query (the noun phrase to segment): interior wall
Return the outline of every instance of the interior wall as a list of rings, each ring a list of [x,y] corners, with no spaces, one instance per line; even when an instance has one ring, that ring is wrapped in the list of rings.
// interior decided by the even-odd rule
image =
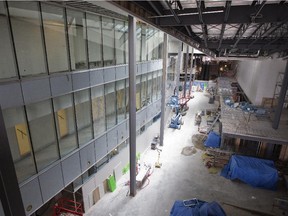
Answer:
[[[263,97],[268,98],[273,98],[275,86],[277,81],[278,74],[285,71],[286,61],[281,60],[277,59],[270,59],[268,60],[243,60],[238,63],[236,79],[247,96],[254,105],[261,105]]]

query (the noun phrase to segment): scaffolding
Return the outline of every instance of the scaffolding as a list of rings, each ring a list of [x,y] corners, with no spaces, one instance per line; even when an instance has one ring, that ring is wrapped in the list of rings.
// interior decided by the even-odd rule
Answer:
[[[54,211],[53,216],[83,216],[84,212],[83,211],[82,204],[73,200],[65,199],[66,198],[62,198],[55,204],[54,209]]]

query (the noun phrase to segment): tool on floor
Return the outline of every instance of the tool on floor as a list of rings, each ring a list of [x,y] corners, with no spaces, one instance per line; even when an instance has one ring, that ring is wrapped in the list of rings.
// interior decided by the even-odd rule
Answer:
[[[155,164],[155,168],[161,168],[162,164],[161,162],[160,164],[160,154],[162,150],[157,148],[158,154],[158,158],[156,163]]]

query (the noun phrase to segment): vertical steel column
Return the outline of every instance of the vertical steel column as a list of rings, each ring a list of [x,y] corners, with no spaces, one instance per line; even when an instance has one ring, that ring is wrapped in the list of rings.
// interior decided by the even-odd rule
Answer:
[[[134,17],[129,15],[128,17],[129,19],[128,34],[129,60],[128,64],[129,70],[129,137],[130,147],[129,151],[130,157],[130,196],[135,196],[136,194],[136,83],[136,77],[135,73],[136,69],[136,22]]]
[[[0,151],[0,197],[4,212],[6,216],[24,216],[25,212],[19,187],[13,160],[11,153],[8,139],[1,107],[0,108],[0,141],[1,139]]]
[[[288,84],[288,62],[287,60],[285,72],[281,88],[280,92],[277,106],[275,112],[275,114],[272,126],[274,129],[278,129],[280,120],[283,107],[285,100]]]
[[[191,68],[189,80],[189,97],[191,95],[192,81],[193,67],[193,58],[194,50],[192,46],[191,57]],[[193,76],[193,82],[195,79],[195,73]]]
[[[165,117],[165,112],[166,88],[166,80],[167,68],[168,50],[168,37],[166,33],[164,33],[163,52],[163,63],[162,76],[162,80],[161,99],[161,113],[160,132],[160,146],[163,146],[164,139],[164,135]]]
[[[178,55],[177,62],[176,71],[177,69],[176,74],[176,92],[175,92],[178,97],[179,95],[179,91],[180,77],[180,73],[182,62],[182,56],[183,42],[180,41],[179,46]]]
[[[184,85],[184,89],[183,87],[184,93],[184,98],[186,98],[186,92],[187,88],[186,90],[187,75],[188,67],[189,53],[189,45],[187,45],[186,54],[185,70]]]

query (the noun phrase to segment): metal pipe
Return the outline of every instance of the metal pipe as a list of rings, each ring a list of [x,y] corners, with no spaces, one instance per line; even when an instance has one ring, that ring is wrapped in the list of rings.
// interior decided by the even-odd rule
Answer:
[[[177,60],[176,73],[177,71],[176,76],[176,93],[175,91],[176,96],[179,96],[179,86],[180,82],[179,77],[180,79],[180,73],[182,62],[182,56],[183,42],[180,41],[179,45],[178,56]]]
[[[21,195],[17,179],[17,177],[11,152],[8,138],[1,107],[0,108],[0,138],[1,142],[0,149],[0,189],[1,193],[0,194],[0,198],[4,212],[5,216],[25,215],[25,212]],[[27,208],[30,207],[26,206]]]
[[[161,99],[161,113],[160,132],[160,146],[163,146],[164,139],[164,135],[165,117],[165,112],[166,88],[166,80],[167,68],[168,50],[168,37],[166,33],[164,33],[163,52],[163,63],[162,76],[162,80]]]
[[[186,87],[187,77],[188,67],[189,53],[189,45],[187,45],[186,51],[186,55],[185,70],[184,85],[184,98],[186,98]]]
[[[288,84],[288,62],[287,60],[286,66],[285,73],[284,75],[282,84],[278,100],[278,103],[275,112],[275,114],[272,126],[274,129],[278,129],[280,121],[281,115],[283,108],[283,107],[285,100]]]
[[[129,142],[130,150],[129,148],[130,160],[130,196],[135,196],[136,194],[136,77],[135,73],[136,69],[136,22],[134,17],[130,15],[128,17],[128,36],[129,56],[129,60],[128,64],[129,70]]]

